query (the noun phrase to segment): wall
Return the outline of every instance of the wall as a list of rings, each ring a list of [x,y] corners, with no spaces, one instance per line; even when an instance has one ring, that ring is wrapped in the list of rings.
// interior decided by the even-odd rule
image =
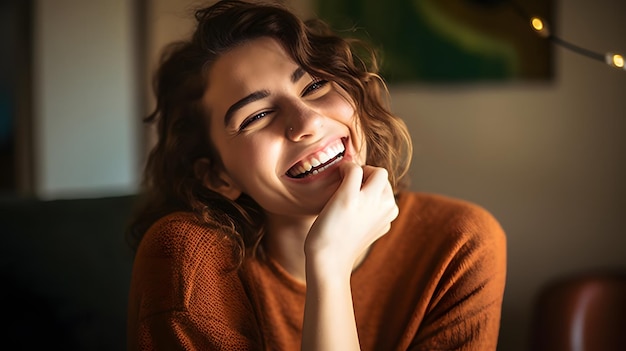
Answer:
[[[87,197],[127,193],[136,191],[138,174],[137,149],[138,131],[137,90],[135,77],[133,15],[132,2],[121,0],[40,0],[35,1],[33,63],[35,165],[35,193],[44,198]]]

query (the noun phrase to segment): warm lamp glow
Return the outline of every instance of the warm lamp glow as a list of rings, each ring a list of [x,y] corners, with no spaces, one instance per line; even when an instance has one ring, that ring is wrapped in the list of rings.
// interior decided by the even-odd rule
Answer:
[[[543,28],[544,27],[543,22],[540,18],[536,17],[533,17],[531,20],[531,24],[536,31],[541,31]]]
[[[613,63],[616,67],[623,68],[624,66],[624,59],[622,55],[616,54],[617,55],[613,55],[613,60],[612,58]]]
[[[616,54],[608,52],[605,56],[605,60],[607,64],[613,67],[626,70],[624,57],[620,54]]]
[[[540,17],[535,16],[531,18],[530,22],[532,27],[539,35],[543,37],[547,37],[549,34],[548,26],[547,25]]]

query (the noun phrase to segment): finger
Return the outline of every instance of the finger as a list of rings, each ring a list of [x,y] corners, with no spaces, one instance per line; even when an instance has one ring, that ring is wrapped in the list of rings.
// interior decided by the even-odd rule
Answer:
[[[342,178],[342,182],[339,189],[360,189],[363,177],[363,171],[362,167],[353,162],[344,162],[339,165],[339,171]]]
[[[362,166],[363,172],[363,182],[366,182],[369,177],[379,168],[377,167],[367,165],[363,165],[365,166]]]
[[[363,184],[362,188],[363,190],[371,188],[382,187],[386,187],[389,183],[387,170],[383,168],[377,167],[368,166],[364,166],[363,173]]]

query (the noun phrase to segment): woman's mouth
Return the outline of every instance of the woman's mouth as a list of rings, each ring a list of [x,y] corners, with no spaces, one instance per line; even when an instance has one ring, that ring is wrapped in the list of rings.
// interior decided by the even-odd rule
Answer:
[[[292,178],[302,178],[322,172],[342,159],[345,153],[345,147],[341,139],[336,141],[337,142],[331,144],[324,149],[320,151],[308,156],[297,163],[286,172],[286,175]]]

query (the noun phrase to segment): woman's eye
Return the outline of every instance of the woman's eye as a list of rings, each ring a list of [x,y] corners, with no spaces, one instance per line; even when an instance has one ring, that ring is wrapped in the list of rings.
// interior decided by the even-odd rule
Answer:
[[[248,118],[243,121],[239,127],[239,131],[242,131],[252,124],[261,119],[265,117],[269,114],[269,111],[266,111],[259,113]]]
[[[308,86],[306,88],[303,92],[302,95],[305,96],[325,86],[328,82],[327,80],[323,80],[319,79],[321,80],[316,80],[314,81]]]

